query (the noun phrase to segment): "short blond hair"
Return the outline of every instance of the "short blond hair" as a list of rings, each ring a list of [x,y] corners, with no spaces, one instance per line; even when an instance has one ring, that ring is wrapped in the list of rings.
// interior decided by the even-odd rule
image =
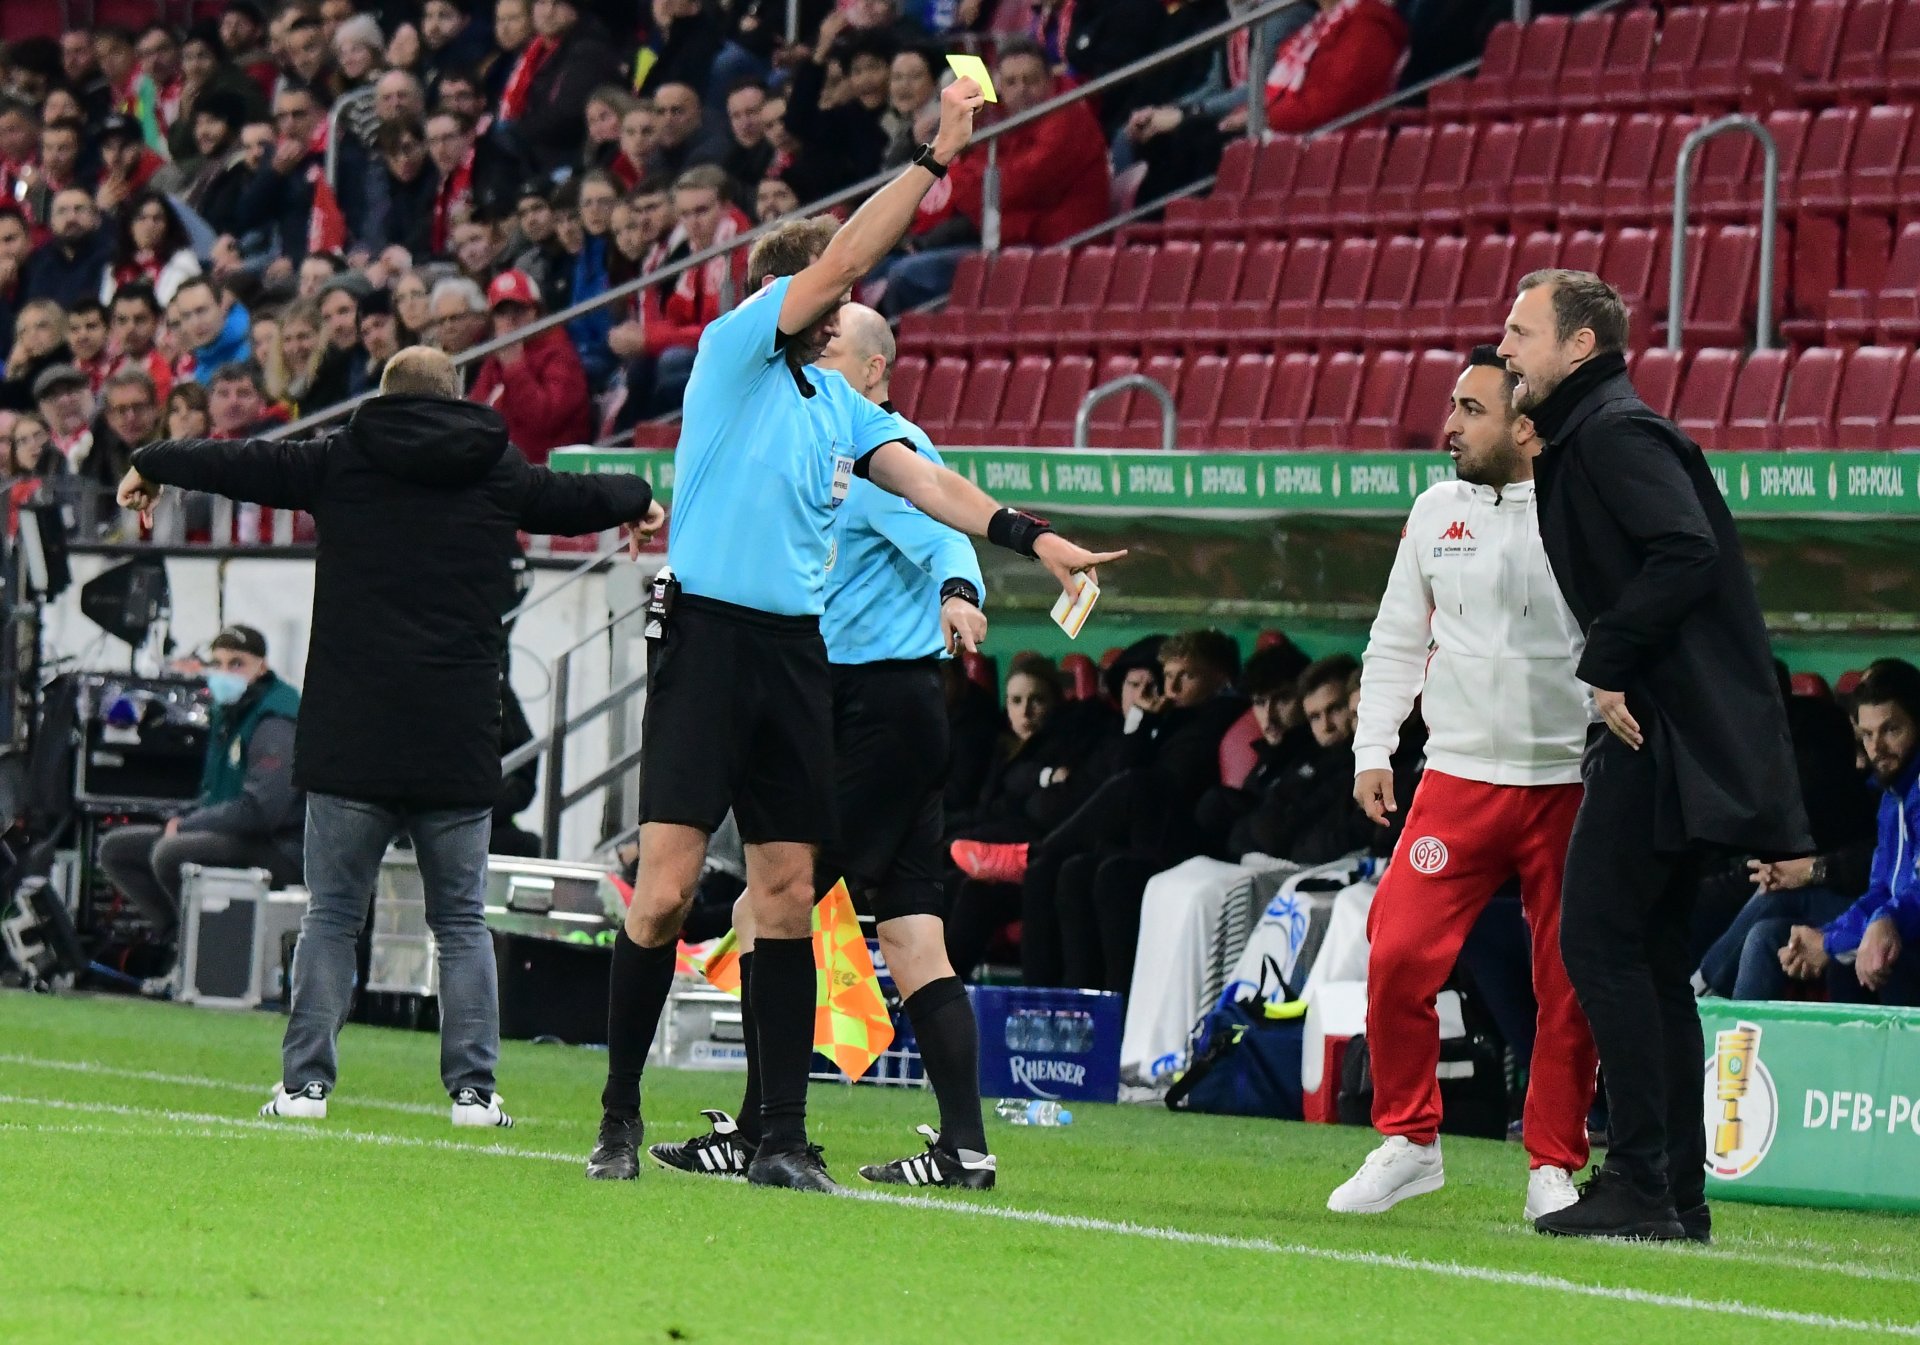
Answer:
[[[838,221],[828,214],[810,218],[791,220],[773,229],[755,242],[749,255],[747,288],[749,293],[757,293],[767,277],[777,278],[797,274],[804,270],[822,255],[839,227]]]
[[[386,395],[424,395],[458,399],[462,394],[460,375],[450,358],[440,350],[425,345],[416,345],[399,350],[388,362],[381,378],[381,394]]]

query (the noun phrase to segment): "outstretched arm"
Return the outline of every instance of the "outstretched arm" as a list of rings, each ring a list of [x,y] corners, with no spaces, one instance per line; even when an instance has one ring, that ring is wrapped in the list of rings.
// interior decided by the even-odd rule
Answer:
[[[1124,558],[1126,551],[1093,553],[1055,534],[1043,520],[1002,506],[967,479],[917,453],[903,441],[893,440],[879,446],[860,460],[861,471],[873,484],[904,498],[936,521],[1041,561],[1068,594],[1078,593],[1074,575],[1083,572],[1094,575],[1096,566]]]
[[[326,440],[229,440],[197,439],[163,441],[134,450],[130,469],[118,490],[121,505],[143,511],[150,508],[159,487],[169,485],[277,508],[311,510],[316,503],[325,468]]]
[[[544,468],[527,466],[522,475],[519,519],[524,530],[537,534],[580,535],[626,526],[643,529],[647,537],[664,521],[664,512],[654,503],[651,485],[641,476],[625,474],[557,473]],[[656,511],[660,515],[648,527],[647,522]]]
[[[909,164],[895,180],[869,198],[838,231],[819,259],[795,276],[784,296],[779,317],[779,330],[791,336],[802,332],[843,302],[851,287],[894,249],[912,223],[920,203],[938,178],[925,167]],[[978,86],[972,79],[959,79],[941,94],[941,123],[933,142],[934,158],[944,166],[960,154],[971,138],[974,112],[984,102]]]

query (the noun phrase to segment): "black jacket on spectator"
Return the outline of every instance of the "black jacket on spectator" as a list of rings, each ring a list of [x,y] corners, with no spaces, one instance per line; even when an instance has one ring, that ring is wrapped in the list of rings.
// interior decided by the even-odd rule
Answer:
[[[949,812],[948,832],[986,841],[1015,842],[1036,840],[1076,808],[1090,792],[1083,767],[1113,731],[1113,712],[1101,702],[1068,702],[1057,707],[1044,726],[1023,744],[1007,740],[1011,745],[995,753],[977,801],[971,808]]]
[[[1171,46],[1224,21],[1228,14],[1223,0],[1186,0],[1171,7],[1159,0],[1076,0],[1064,55],[1075,77],[1082,81],[1097,78]],[[1109,138],[1138,107],[1171,103],[1202,85],[1207,78],[1214,53],[1204,48],[1103,93],[1098,104],[1102,125]]]
[[[555,474],[529,465],[509,441],[504,422],[493,409],[441,397],[387,395],[357,408],[344,429],[315,440],[167,441],[136,451],[135,466],[151,481],[313,514],[319,533],[315,593],[296,760],[296,778],[304,789],[362,800],[444,806],[495,806],[501,796],[501,676],[507,633],[500,617],[514,601],[514,579],[508,562],[516,531],[584,535],[641,518],[651,502],[651,488],[639,477]]]
[[[695,15],[674,20],[668,24],[654,63],[638,91],[641,97],[650,98],[665,83],[680,83],[692,87],[706,104],[709,78],[716,58],[727,39],[724,17],[717,8],[703,6]]]
[[[1570,375],[1532,415],[1546,445],[1536,460],[1540,532],[1556,580],[1587,641],[1576,675],[1592,687],[1624,692],[1659,771],[1655,842],[1666,853],[1701,844],[1773,856],[1808,854],[1812,842],[1795,774],[1793,749],[1759,604],[1730,510],[1699,447],[1637,397],[1620,354],[1596,355]]]
[[[404,248],[415,258],[425,258],[432,253],[431,240],[437,175],[430,165],[416,176],[412,183],[404,183],[393,177],[383,164],[379,170],[385,182],[384,203],[376,218],[370,220],[362,241],[370,249],[376,251],[394,243]]]
[[[37,403],[33,393],[33,384],[40,374],[53,366],[72,363],[72,356],[67,344],[63,342],[47,353],[28,361],[20,368],[6,367],[6,377],[0,381],[0,410],[31,411]]]
[[[1220,783],[1204,793],[1196,809],[1196,820],[1210,853],[1225,859],[1238,859],[1238,855],[1231,852],[1230,839],[1236,824],[1259,808],[1269,795],[1288,786],[1300,767],[1308,765],[1320,754],[1310,728],[1303,722],[1287,732],[1279,744],[1271,744],[1263,737],[1253,742],[1256,764],[1237,789]]]
[[[945,803],[949,814],[956,814],[974,806],[980,798],[989,772],[993,765],[1001,726],[1000,713],[992,695],[956,668],[946,673],[962,684],[955,697],[949,699],[948,714],[951,747],[945,787]]]
[[[231,235],[237,239],[255,225],[243,215],[241,206],[247,187],[254,175],[242,154],[236,151],[225,157],[218,166],[201,165],[188,182],[184,198],[218,234]]]
[[[594,89],[606,84],[620,84],[620,53],[602,23],[584,14],[531,80],[525,110],[515,125],[522,149],[536,170],[543,175],[575,164],[584,135],[585,104]]]
[[[102,276],[111,260],[113,243],[105,228],[96,231],[71,252],[58,240],[50,239],[30,254],[22,266],[22,302],[49,298],[67,309],[84,298],[98,299]]]
[[[236,208],[243,232],[269,229],[278,240],[282,256],[296,265],[306,255],[315,179],[324,169],[322,156],[311,153],[286,174],[278,173],[269,158],[245,184]],[[351,175],[342,167],[342,181]]]
[[[808,187],[824,194],[849,186],[878,172],[890,139],[882,120],[886,108],[871,110],[854,100],[823,111],[819,104],[826,77],[825,66],[808,60],[795,71],[789,91],[784,121],[788,130],[802,142],[799,157]]]

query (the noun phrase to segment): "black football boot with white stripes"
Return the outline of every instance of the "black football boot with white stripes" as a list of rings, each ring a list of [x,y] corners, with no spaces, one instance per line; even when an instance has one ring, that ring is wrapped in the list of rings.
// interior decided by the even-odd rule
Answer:
[[[744,1179],[755,1150],[745,1143],[734,1120],[728,1113],[718,1110],[705,1110],[701,1113],[710,1123],[710,1133],[682,1142],[651,1145],[648,1150],[650,1158],[662,1167],[695,1174]]]
[[[882,1165],[870,1165],[859,1168],[860,1176],[871,1183],[990,1190],[995,1184],[997,1161],[993,1155],[942,1147],[939,1136],[932,1126],[922,1125],[916,1129],[928,1140],[926,1152]]]

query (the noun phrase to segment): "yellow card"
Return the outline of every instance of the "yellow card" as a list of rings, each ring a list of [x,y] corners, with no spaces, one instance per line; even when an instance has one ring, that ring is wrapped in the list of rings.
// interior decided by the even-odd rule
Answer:
[[[1080,586],[1071,598],[1064,590],[1051,609],[1051,619],[1072,639],[1077,639],[1100,594],[1099,586],[1092,576],[1084,573],[1075,576]]]
[[[977,55],[961,53],[947,55],[947,62],[956,75],[962,78],[971,78],[978,84],[985,100],[990,103],[998,102],[997,95],[986,63]]]

